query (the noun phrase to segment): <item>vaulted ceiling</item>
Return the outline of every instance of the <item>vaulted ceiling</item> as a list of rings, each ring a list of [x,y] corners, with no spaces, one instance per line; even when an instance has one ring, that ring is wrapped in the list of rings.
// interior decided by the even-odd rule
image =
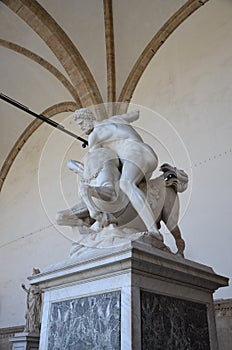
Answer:
[[[176,28],[182,24],[188,17],[205,4],[209,0],[142,0],[38,0],[0,0],[0,12],[1,92],[26,105],[36,112],[41,113],[50,118],[56,118],[61,113],[73,111],[78,108],[108,102],[124,102],[124,109],[130,101],[140,79],[149,63]],[[12,164],[18,153],[32,133],[40,126],[41,120],[32,120],[28,115],[2,101],[0,105],[1,117],[1,135],[0,139],[1,159],[0,188],[2,186]]]

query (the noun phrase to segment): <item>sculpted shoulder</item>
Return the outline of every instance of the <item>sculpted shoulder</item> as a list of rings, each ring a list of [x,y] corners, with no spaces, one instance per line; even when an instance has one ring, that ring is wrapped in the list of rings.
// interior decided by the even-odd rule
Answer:
[[[115,126],[111,123],[100,121],[102,122],[96,122],[93,130],[89,136],[88,140],[89,146],[90,148],[95,147],[101,147],[103,142],[110,139],[111,139],[115,133]]]

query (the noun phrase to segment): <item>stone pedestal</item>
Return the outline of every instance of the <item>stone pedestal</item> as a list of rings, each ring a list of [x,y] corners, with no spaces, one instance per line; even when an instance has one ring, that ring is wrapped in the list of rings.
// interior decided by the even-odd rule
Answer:
[[[23,332],[24,333],[17,333],[12,337],[9,339],[12,344],[12,350],[38,350],[39,348],[39,334],[35,334]]]
[[[91,350],[97,349],[128,350],[149,350],[153,349],[162,350],[218,350],[212,294],[217,288],[228,285],[228,279],[218,275],[211,268],[156,249],[142,242],[133,241],[127,245],[110,249],[86,249],[58,264],[49,267],[40,274],[30,278],[30,284],[38,283],[44,292],[43,312],[40,345],[40,350],[51,350],[55,349],[70,350],[74,349]]]

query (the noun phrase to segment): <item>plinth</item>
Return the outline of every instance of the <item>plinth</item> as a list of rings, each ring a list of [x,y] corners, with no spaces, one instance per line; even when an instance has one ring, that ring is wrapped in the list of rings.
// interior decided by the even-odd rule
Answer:
[[[16,333],[14,336],[9,339],[12,344],[12,350],[38,350],[39,348],[39,334],[35,333],[21,332],[23,333]]]
[[[40,274],[30,277],[30,284],[37,283],[44,292],[42,324],[40,338],[40,350],[52,350],[56,349],[69,350],[77,349],[84,350],[104,349],[121,350],[218,350],[215,322],[213,300],[212,295],[215,290],[228,284],[228,279],[218,275],[211,268],[154,248],[143,242],[133,241],[126,245],[113,248],[100,249],[84,248],[65,261],[49,267]]]

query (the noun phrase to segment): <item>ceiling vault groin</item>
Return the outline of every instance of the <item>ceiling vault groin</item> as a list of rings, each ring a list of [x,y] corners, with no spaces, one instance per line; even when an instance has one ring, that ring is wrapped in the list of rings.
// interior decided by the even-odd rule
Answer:
[[[85,61],[76,47],[59,25],[56,22],[36,0],[2,0],[2,2],[18,15],[22,19],[35,31],[51,50],[55,55],[66,71],[68,75],[79,95],[81,103],[84,107],[102,103],[102,98],[96,83]]]
[[[147,45],[144,50],[139,57],[134,66],[129,74],[127,79],[123,87],[119,97],[119,102],[124,102],[123,107],[127,108],[130,102],[136,87],[146,68],[156,53],[178,26],[179,26],[192,14],[209,0],[202,0],[204,1],[196,0],[188,0],[183,6],[172,15],[154,36],[152,39]]]
[[[81,102],[78,94],[76,90],[66,77],[55,67],[47,61],[38,55],[27,49],[21,46],[11,42],[1,39],[0,40],[0,46],[10,49],[20,54],[25,56],[41,65],[41,66],[47,70],[57,78],[70,93],[72,97],[73,97],[77,104],[81,106]]]

